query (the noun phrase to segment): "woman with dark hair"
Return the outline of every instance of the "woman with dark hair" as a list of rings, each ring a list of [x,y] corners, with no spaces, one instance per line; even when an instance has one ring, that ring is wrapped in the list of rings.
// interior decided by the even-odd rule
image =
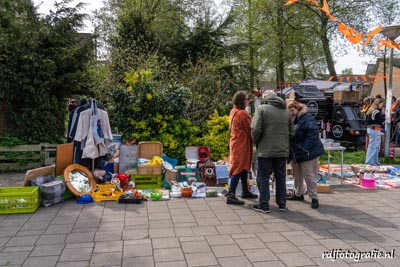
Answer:
[[[237,199],[235,195],[237,186],[240,178],[242,185],[242,198],[257,198],[257,195],[251,193],[248,188],[247,181],[247,177],[251,167],[253,150],[251,132],[251,117],[245,109],[248,104],[248,94],[244,91],[237,91],[232,99],[233,107],[230,113],[230,136],[229,145],[230,149],[229,160],[229,175],[231,179],[229,191],[227,197],[226,204],[243,205],[243,201]]]

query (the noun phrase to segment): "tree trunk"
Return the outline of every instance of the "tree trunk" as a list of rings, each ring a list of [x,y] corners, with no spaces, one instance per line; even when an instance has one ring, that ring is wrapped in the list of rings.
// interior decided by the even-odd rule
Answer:
[[[299,58],[301,70],[301,76],[302,80],[305,80],[307,77],[307,72],[305,64],[305,60],[303,51],[303,47],[302,44],[299,44],[298,48],[299,50]]]
[[[328,35],[327,36],[328,28],[328,18],[325,13],[321,12],[321,25],[320,36],[323,47],[324,53],[326,59],[327,67],[331,78],[332,76],[334,81],[338,81],[337,74],[335,68],[333,59],[332,54],[330,50]]]
[[[248,41],[250,45],[249,48],[249,59],[250,77],[249,86],[250,86],[249,90],[250,92],[254,89],[255,79],[254,53],[253,38],[253,33],[252,14],[252,7],[251,0],[248,0]]]
[[[277,10],[277,18],[278,38],[278,48],[277,69],[277,80],[278,84],[277,89],[282,89],[280,87],[285,83],[284,68],[284,48],[285,48],[284,44],[283,23],[283,6],[279,6]]]

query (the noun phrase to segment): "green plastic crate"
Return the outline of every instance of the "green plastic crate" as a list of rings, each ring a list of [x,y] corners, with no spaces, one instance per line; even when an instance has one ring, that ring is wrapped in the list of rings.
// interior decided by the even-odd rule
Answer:
[[[130,178],[134,183],[135,181],[135,187],[138,189],[151,189],[162,188],[162,174],[132,174]]]
[[[39,186],[31,186],[29,187],[0,187],[0,214],[30,213],[35,212],[38,207],[40,203],[39,196]]]

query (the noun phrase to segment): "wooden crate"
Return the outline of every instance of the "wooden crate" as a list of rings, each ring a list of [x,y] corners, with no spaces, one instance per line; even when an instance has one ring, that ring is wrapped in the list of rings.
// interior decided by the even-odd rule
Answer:
[[[359,93],[358,91],[352,91],[342,90],[340,91],[334,91],[333,97],[334,101],[338,103],[351,102],[359,102],[360,98]]]
[[[161,174],[162,172],[162,166],[160,165],[141,165],[139,166],[138,167],[138,174]]]
[[[139,142],[138,147],[138,156],[139,158],[143,158],[151,160],[153,156],[157,156],[162,157],[163,147],[161,142]],[[142,165],[138,166],[138,174],[156,174],[158,175],[162,173],[162,166],[160,165]]]

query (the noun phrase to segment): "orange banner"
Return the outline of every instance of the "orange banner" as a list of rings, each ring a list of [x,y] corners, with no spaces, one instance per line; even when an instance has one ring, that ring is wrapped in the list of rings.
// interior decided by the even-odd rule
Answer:
[[[289,1],[285,3],[285,6],[291,5],[292,4],[298,1],[299,0],[287,0]]]

